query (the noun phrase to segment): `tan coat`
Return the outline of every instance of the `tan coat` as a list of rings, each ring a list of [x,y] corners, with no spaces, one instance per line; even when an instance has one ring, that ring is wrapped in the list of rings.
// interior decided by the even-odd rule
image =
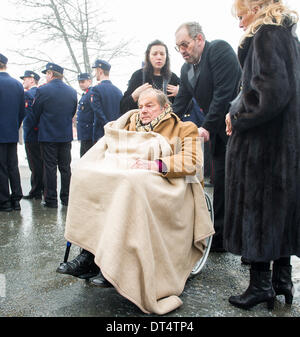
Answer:
[[[153,131],[165,137],[171,147],[173,154],[170,156],[159,158],[163,161],[167,168],[166,178],[176,178],[188,176],[193,176],[197,173],[201,174],[203,161],[200,139],[198,135],[198,130],[196,125],[191,122],[182,122],[173,112],[161,120],[158,125],[156,125]],[[140,111],[136,109],[125,128],[127,131],[136,131],[136,126],[135,122],[137,113]]]

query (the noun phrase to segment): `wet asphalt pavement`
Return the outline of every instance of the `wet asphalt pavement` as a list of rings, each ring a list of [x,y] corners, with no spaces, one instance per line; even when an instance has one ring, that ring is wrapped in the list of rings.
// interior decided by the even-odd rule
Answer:
[[[63,259],[65,249],[64,228],[67,208],[59,204],[58,209],[52,209],[44,208],[37,199],[32,201],[21,200],[21,212],[0,213],[0,317],[148,317],[133,304],[121,296],[112,288],[105,289],[94,287],[82,280],[69,276],[58,274],[55,270]],[[184,303],[181,307],[165,316],[166,317],[300,317],[300,260],[293,257],[293,279],[296,290],[292,307],[285,304],[283,296],[278,296],[273,311],[268,311],[265,304],[261,304],[247,311],[233,307],[228,301],[229,296],[242,293],[248,287],[249,267],[241,264],[240,257],[227,253],[210,253],[207,261],[200,274],[193,278],[188,280],[184,291],[180,297]],[[30,173],[27,166],[19,166],[22,180],[23,193],[27,194],[30,187],[29,183]],[[74,258],[79,252],[79,248],[72,246],[69,260]],[[207,189],[207,193],[211,193],[211,189]]]

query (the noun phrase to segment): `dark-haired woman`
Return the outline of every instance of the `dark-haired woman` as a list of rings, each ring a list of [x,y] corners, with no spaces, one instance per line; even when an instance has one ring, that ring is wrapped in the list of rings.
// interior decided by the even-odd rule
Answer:
[[[168,95],[170,101],[173,103],[174,99],[178,92],[180,80],[175,73],[170,72],[170,60],[167,46],[163,42],[156,40],[148,45],[145,55],[144,67],[134,72],[129,82],[127,91],[125,92],[120,104],[121,113],[123,114],[130,110],[137,109],[138,107],[137,103],[140,93],[145,90],[152,87],[161,90]]]

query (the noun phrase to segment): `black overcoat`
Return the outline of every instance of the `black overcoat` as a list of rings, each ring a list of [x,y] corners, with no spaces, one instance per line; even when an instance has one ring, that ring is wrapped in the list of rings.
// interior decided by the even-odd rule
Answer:
[[[300,256],[300,65],[299,42],[293,31],[292,26],[263,25],[253,37],[247,39],[243,46],[239,51],[239,58],[243,69],[242,86],[241,94],[232,104],[230,112],[233,128],[233,133],[229,140],[227,149],[226,170],[224,246],[228,251],[242,256],[252,261],[260,262],[275,260],[279,258],[294,255]]]
[[[145,79],[144,77],[143,68],[134,72],[131,77],[128,83],[128,87],[123,96],[120,103],[120,108],[121,114],[125,114],[128,110],[138,109],[138,103],[134,101],[131,95],[137,88],[145,83],[153,84],[153,79],[149,77],[145,76]],[[180,80],[175,73],[171,73],[171,76],[168,82],[168,84],[176,86],[180,84]],[[174,97],[169,97],[170,102],[173,103],[174,99]]]
[[[202,127],[210,132],[211,153],[214,155],[219,147],[223,148],[227,142],[227,137],[225,131],[225,117],[229,109],[230,103],[237,95],[240,83],[241,75],[241,69],[236,54],[232,48],[226,41],[220,40],[215,40],[210,42],[206,41],[199,65],[198,71],[195,72],[192,64],[185,63],[182,67],[180,80],[181,82],[179,92],[175,99],[173,106],[173,111],[182,119],[190,100],[194,97],[205,116]]]

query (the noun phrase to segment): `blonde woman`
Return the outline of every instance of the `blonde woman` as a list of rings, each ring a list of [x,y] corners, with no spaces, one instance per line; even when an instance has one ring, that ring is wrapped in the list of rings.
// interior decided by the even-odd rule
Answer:
[[[240,23],[240,27],[245,31],[239,47],[238,56],[243,69],[242,88],[240,95],[231,105],[230,113],[226,116],[227,132],[230,136],[226,161],[226,197],[224,236],[224,248],[232,253],[240,255],[251,262],[249,287],[243,294],[229,297],[230,304],[241,308],[248,309],[260,303],[266,302],[269,309],[273,309],[276,295],[284,295],[287,304],[292,304],[294,291],[291,275],[290,255],[300,256],[300,94],[300,66],[299,41],[295,34],[295,25],[298,20],[297,13],[289,10],[281,0],[235,0],[233,10]],[[270,267],[271,261],[274,261],[272,274]]]

